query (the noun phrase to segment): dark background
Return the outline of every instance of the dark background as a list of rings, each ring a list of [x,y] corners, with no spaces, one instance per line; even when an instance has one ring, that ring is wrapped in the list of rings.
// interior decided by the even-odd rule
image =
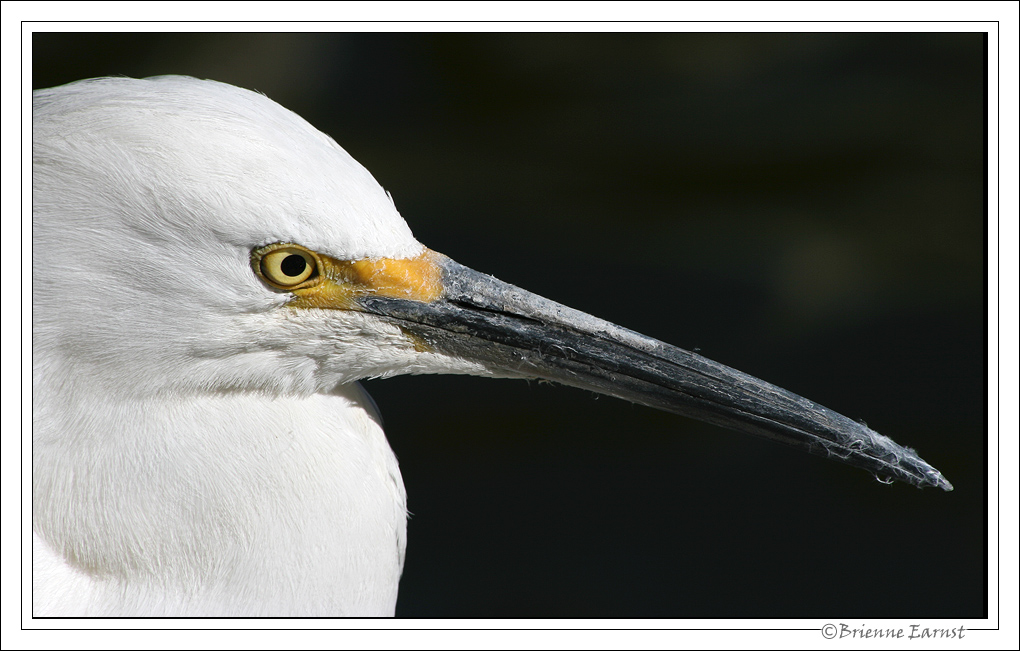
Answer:
[[[34,34],[33,85],[38,88],[101,75],[188,74],[261,90],[331,135],[386,186],[420,241],[466,264],[543,295],[746,371],[855,418],[917,450],[956,486],[954,493],[883,485],[858,470],[747,436],[573,389],[525,382],[447,376],[405,377],[366,383],[380,407],[409,492],[409,545],[397,613],[402,616],[933,618],[980,618],[986,616],[986,395],[984,114],[984,34]]]

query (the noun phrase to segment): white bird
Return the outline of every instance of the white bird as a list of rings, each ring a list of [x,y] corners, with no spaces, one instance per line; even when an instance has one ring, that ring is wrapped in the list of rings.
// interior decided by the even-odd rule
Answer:
[[[327,136],[259,93],[180,76],[138,80],[111,77],[35,92],[33,108],[33,613],[40,616],[145,615],[330,616],[393,615],[404,555],[406,526],[405,493],[397,464],[370,399],[356,380],[410,373],[452,373],[554,380],[764,436],[843,460],[883,477],[952,490],[948,481],[911,451],[828,409],[722,365],[575,311],[464,267],[418,244],[386,193],[365,169]]]

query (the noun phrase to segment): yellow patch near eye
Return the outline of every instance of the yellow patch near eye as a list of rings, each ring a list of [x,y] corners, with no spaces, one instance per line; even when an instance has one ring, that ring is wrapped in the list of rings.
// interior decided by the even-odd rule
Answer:
[[[440,268],[437,263],[441,255],[427,249],[421,255],[410,259],[388,259],[343,261],[319,254],[321,281],[313,285],[292,290],[297,298],[289,304],[295,307],[312,307],[332,309],[358,309],[356,299],[367,296],[377,296],[431,302],[441,297],[443,290]]]

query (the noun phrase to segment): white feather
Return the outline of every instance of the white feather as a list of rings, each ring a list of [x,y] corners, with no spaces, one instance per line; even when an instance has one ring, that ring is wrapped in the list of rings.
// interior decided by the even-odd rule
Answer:
[[[487,372],[482,367],[416,351],[397,328],[354,311],[279,309],[286,297],[268,290],[250,270],[251,249],[275,241],[297,242],[339,259],[414,257],[423,250],[375,179],[332,140],[262,95],[227,85],[183,77],[90,80],[35,93],[33,116],[34,612],[39,615],[393,615],[403,558],[406,522],[405,497],[399,470],[368,398],[354,382],[360,378],[411,372]]]

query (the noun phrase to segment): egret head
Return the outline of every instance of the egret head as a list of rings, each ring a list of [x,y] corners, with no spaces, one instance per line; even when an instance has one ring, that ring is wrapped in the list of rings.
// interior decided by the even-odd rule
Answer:
[[[352,309],[306,299],[324,289],[306,287],[324,280],[335,289],[340,280],[316,273],[301,289],[274,281],[263,271],[286,243],[309,255],[310,266],[360,261],[383,269],[387,260],[424,260],[425,248],[415,240],[391,199],[367,171],[331,139],[265,96],[225,84],[182,77],[142,79],[111,78],[85,81],[35,93],[33,133],[35,343],[41,360],[60,366],[43,376],[65,380],[79,373],[115,393],[178,392],[263,389],[272,392],[310,393],[364,377],[428,370],[435,363],[396,327]],[[423,281],[436,274],[435,265],[419,264]],[[371,289],[371,279],[351,277],[349,282]],[[464,364],[465,370],[481,370],[478,364]]]
[[[439,372],[550,379],[786,442],[918,485],[950,486],[940,474],[907,449],[828,409],[734,370],[536,296],[459,265],[417,243],[388,196],[367,171],[333,141],[264,96],[223,84],[178,77],[142,80],[100,79],[36,93],[34,115],[35,286],[37,382],[71,383],[117,394],[247,391],[306,396],[366,377]]]

